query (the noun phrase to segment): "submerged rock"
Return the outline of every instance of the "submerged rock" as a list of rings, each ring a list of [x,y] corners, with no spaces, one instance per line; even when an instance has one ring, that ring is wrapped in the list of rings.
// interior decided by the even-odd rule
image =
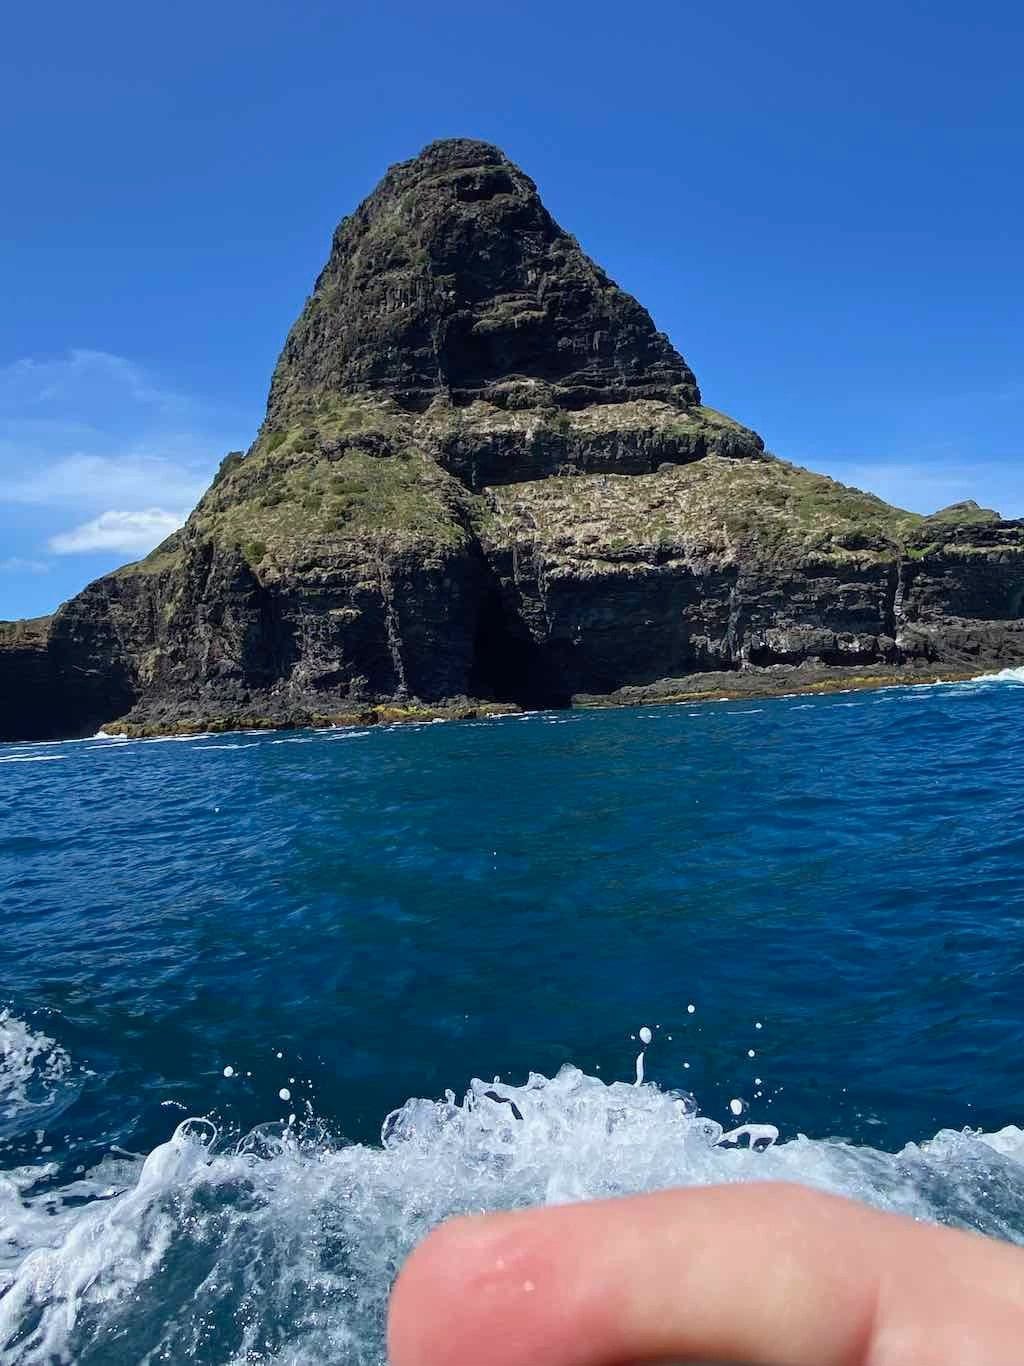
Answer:
[[[465,714],[483,704],[551,705],[702,692],[707,677],[742,692],[940,670],[959,673],[1024,662],[1024,526],[967,502],[925,518],[767,455],[757,434],[703,404],[692,371],[639,303],[616,286],[547,213],[532,182],[494,146],[461,138],[437,143],[392,171],[335,233],[330,257],[286,343],[272,380],[266,420],[248,453],[232,452],[186,525],[145,559],[96,582],[48,619],[0,625],[1,737],[11,739],[85,734],[111,722],[138,733],[235,725],[289,725]]]

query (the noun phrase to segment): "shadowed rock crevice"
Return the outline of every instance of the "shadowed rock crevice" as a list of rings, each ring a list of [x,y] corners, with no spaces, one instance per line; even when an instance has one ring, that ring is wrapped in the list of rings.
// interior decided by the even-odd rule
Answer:
[[[480,604],[473,644],[473,661],[466,689],[471,696],[513,703],[526,709],[557,709],[570,706],[572,688],[560,677],[547,651],[534,640],[524,622],[510,607],[497,584],[493,583],[486,588]]]

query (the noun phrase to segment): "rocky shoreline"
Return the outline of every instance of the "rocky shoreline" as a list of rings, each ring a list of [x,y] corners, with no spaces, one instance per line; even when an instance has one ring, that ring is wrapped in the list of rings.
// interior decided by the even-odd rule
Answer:
[[[610,694],[574,696],[568,707],[554,710],[598,710],[645,706],[766,699],[962,682],[989,675],[991,669],[960,670],[953,668],[883,666],[867,672],[856,668],[823,668],[804,665],[697,674],[639,687],[627,687]],[[384,727],[486,719],[527,714],[527,709],[512,703],[464,700],[433,705],[377,706],[337,713],[299,712],[271,715],[245,711],[207,716],[187,714],[143,721],[126,718],[103,725],[100,734],[135,739],[258,731]]]
[[[651,685],[620,689],[615,694],[592,697],[581,695],[573,699],[573,707],[594,708],[672,703],[775,698],[806,694],[821,694],[962,682],[990,675],[992,668],[963,669],[955,667],[880,665],[873,667],[828,668],[805,664],[800,666],[779,666],[728,673],[723,672],[696,674],[677,679],[665,679]]]

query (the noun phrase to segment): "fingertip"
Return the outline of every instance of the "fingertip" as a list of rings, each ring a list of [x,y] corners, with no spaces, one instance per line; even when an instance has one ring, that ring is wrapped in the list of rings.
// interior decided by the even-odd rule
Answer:
[[[462,1366],[485,1357],[496,1363],[501,1359],[497,1351],[480,1352],[480,1339],[501,1332],[492,1321],[496,1313],[507,1315],[507,1280],[508,1260],[501,1252],[503,1217],[499,1216],[466,1216],[450,1219],[428,1235],[414,1250],[403,1267],[394,1288],[389,1311],[388,1341],[390,1366]]]
[[[482,1360],[490,1366],[540,1366],[592,1359],[588,1328],[581,1329],[582,1300],[591,1301],[594,1282],[580,1287],[572,1232],[554,1211],[455,1218],[432,1232],[409,1256],[394,1287],[389,1312],[388,1342],[390,1366],[478,1366]],[[592,1304],[582,1317],[591,1330],[601,1331],[605,1305]]]
[[[833,1256],[859,1242],[860,1213],[846,1202],[796,1186],[767,1185],[668,1191],[629,1199],[451,1220],[431,1234],[410,1256],[396,1284],[390,1309],[389,1345],[391,1366],[604,1366],[611,1361],[670,1359],[675,1354],[718,1360],[757,1359],[764,1342],[788,1341],[794,1362],[819,1358],[820,1307],[827,1302],[839,1343],[863,1340],[863,1274],[851,1276],[834,1264]],[[745,1280],[745,1316],[736,1316],[737,1270],[756,1257],[759,1274]],[[841,1344],[828,1361],[855,1360]]]
[[[459,1287],[467,1278],[467,1253],[472,1258],[473,1240],[469,1226],[479,1221],[471,1218],[452,1219],[437,1228],[416,1246],[402,1267],[391,1293],[388,1316],[388,1359],[392,1366],[444,1366],[451,1358],[448,1350],[452,1345],[450,1327],[452,1307],[462,1302]]]

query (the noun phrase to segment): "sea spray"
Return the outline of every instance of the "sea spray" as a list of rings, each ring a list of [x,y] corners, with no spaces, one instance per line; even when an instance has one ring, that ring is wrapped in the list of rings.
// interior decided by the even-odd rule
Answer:
[[[385,1119],[380,1146],[339,1144],[319,1126],[263,1125],[240,1142],[226,1143],[208,1122],[187,1119],[143,1161],[108,1161],[64,1187],[52,1183],[53,1168],[4,1175],[0,1196],[0,1357],[11,1366],[73,1361],[81,1366],[125,1366],[143,1359],[219,1363],[340,1361],[357,1366],[382,1366],[387,1293],[403,1258],[427,1231],[449,1215],[719,1182],[790,1180],[863,1199],[881,1208],[978,1229],[1024,1243],[1024,1132],[1012,1127],[993,1135],[947,1131],[898,1153],[801,1136],[777,1143],[772,1126],[746,1125],[731,1132],[699,1112],[692,1097],[647,1084],[610,1083],[566,1065],[554,1078],[533,1073],[521,1086],[474,1080],[462,1100],[411,1100]]]

